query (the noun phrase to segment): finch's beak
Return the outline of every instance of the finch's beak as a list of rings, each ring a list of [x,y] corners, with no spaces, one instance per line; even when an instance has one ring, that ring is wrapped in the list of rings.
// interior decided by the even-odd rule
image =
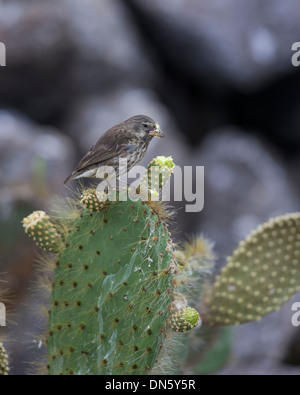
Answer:
[[[161,130],[158,124],[156,124],[156,126],[154,130],[149,132],[149,135],[155,137],[161,138],[165,137],[165,136]]]

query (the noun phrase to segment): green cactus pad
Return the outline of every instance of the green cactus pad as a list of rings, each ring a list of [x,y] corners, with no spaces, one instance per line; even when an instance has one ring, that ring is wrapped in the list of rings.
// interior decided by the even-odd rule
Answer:
[[[201,320],[199,314],[194,308],[188,307],[187,308],[183,308],[182,310],[171,313],[170,322],[172,330],[176,332],[185,332],[191,330],[197,326],[201,325]]]
[[[205,299],[207,311],[203,318],[205,323],[209,325],[236,325],[260,319],[264,316],[278,309],[296,293],[300,290],[300,282],[299,278],[300,268],[300,213],[295,213],[273,219],[261,226],[244,241],[240,245],[217,278],[212,288],[207,293]]]
[[[85,209],[82,215],[74,224],[71,230],[64,249],[57,260],[50,306],[50,327],[48,343],[49,357],[49,374],[104,374],[145,374],[151,370],[162,346],[169,305],[172,300],[172,245],[169,239],[167,226],[147,205],[140,202],[124,202],[115,203],[106,210],[91,212]]]
[[[61,238],[54,226],[51,222],[49,216],[45,212],[41,211],[36,211],[30,215],[23,220],[23,227],[25,228],[25,232],[31,237],[32,237],[36,244],[46,251],[58,253],[63,247],[63,243]]]
[[[8,375],[9,371],[8,361],[8,357],[4,347],[2,343],[0,343],[0,376],[7,375]]]

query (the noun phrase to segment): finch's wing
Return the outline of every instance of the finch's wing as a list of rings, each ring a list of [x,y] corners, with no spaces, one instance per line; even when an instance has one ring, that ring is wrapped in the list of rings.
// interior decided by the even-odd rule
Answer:
[[[116,133],[116,126],[107,131],[90,150],[79,163],[75,170],[77,172],[82,170],[92,165],[96,164],[100,164],[114,158],[118,158],[118,157],[122,151],[126,151],[126,148],[128,144],[128,140],[127,133],[125,129],[118,126],[118,130]]]

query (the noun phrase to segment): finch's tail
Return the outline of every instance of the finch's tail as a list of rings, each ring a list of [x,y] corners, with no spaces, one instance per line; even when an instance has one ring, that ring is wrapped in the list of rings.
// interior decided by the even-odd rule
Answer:
[[[91,169],[85,169],[75,170],[64,182],[64,184],[66,184],[73,180],[85,177],[86,178],[95,178],[96,176],[97,167],[96,169],[95,167]]]
[[[76,174],[73,173],[67,178],[66,179],[64,182],[64,184],[68,184],[69,182],[75,178],[76,178]]]

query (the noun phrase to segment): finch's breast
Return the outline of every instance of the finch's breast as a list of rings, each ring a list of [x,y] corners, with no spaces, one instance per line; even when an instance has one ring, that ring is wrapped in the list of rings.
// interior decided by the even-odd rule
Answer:
[[[135,151],[128,155],[127,156],[127,160],[128,170],[130,170],[132,168],[142,160],[145,154],[147,149],[147,146],[144,142],[137,147]]]

